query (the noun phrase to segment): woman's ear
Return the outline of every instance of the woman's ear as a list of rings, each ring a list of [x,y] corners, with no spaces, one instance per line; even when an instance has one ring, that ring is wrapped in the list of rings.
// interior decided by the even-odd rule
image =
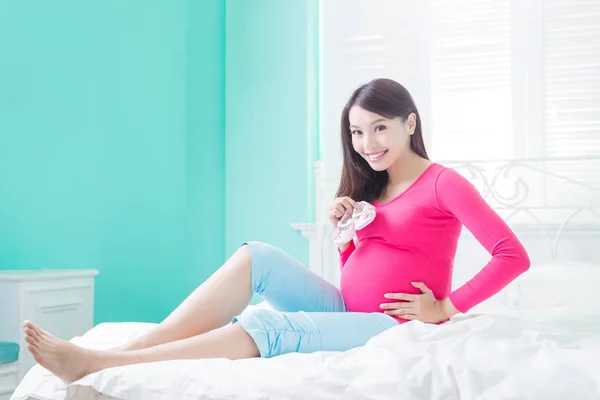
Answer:
[[[405,124],[405,128],[407,131],[409,135],[411,135],[415,132],[416,128],[416,114],[414,113],[410,113],[406,119]]]

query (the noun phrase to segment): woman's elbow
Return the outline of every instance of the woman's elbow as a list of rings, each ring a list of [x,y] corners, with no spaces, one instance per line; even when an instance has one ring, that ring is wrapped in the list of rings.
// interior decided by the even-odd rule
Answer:
[[[516,265],[519,272],[521,274],[525,272],[530,268],[531,262],[529,256],[527,252],[523,247],[519,253],[518,252]]]

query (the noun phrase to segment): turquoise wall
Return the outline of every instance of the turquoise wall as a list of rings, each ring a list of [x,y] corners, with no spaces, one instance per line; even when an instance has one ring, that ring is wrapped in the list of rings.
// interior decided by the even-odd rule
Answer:
[[[0,269],[57,268],[98,268],[95,322],[128,320],[159,321],[193,289],[224,260],[224,177],[224,0],[184,2],[156,1],[50,2],[1,0],[0,7]]]
[[[316,158],[316,138],[314,129],[316,125],[316,80],[317,0],[282,1],[278,0],[226,0],[226,144],[226,254],[232,253],[243,240],[261,240],[277,245],[304,263],[308,261],[308,241],[290,227],[291,222],[307,222],[312,220],[312,163]]]
[[[225,260],[243,240],[263,240],[276,244],[303,262],[307,262],[307,240],[290,228],[289,223],[312,221],[312,164],[316,158],[317,0],[279,1],[275,0],[131,1],[78,2],[62,0],[46,2],[0,0],[0,269],[98,268],[95,321],[160,321]]]
[[[188,212],[186,221],[189,255],[188,264],[191,269],[186,288],[192,290],[213,273],[225,260],[225,62],[225,0],[189,0],[188,7],[187,64],[187,197]],[[185,290],[179,293],[182,301],[190,292]]]

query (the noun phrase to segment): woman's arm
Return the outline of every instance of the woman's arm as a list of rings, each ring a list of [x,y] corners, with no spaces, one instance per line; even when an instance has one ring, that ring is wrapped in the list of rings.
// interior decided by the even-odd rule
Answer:
[[[530,267],[530,262],[527,252],[514,233],[502,219],[487,203],[472,184],[453,169],[445,169],[438,177],[436,183],[436,195],[440,209],[455,216],[475,237],[491,255],[492,258],[473,278],[451,293],[448,299],[457,310],[463,313],[497,293]]]

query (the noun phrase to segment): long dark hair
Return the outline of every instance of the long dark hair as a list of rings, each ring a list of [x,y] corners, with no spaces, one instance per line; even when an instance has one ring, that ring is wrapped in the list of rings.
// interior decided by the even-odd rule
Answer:
[[[343,166],[340,184],[335,197],[347,196],[356,201],[372,201],[380,197],[387,184],[389,178],[387,171],[374,171],[364,158],[353,149],[352,140],[350,130],[349,111],[355,105],[389,119],[400,117],[404,122],[412,112],[416,114],[416,128],[410,139],[410,148],[417,154],[423,158],[428,159],[424,144],[420,117],[413,99],[407,89],[397,82],[390,79],[375,79],[357,88],[348,101],[342,112],[341,125],[341,138],[343,150]]]

